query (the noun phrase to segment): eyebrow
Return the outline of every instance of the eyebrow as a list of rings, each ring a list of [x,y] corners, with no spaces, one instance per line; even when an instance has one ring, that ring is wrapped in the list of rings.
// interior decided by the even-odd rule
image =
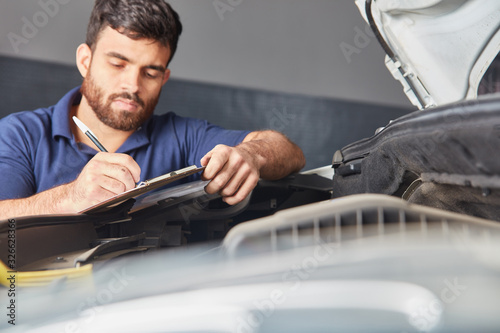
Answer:
[[[131,62],[130,59],[119,53],[111,51],[111,52],[106,53],[107,56],[110,57],[116,58],[127,62]],[[164,73],[166,72],[166,68],[162,66],[156,65],[149,65],[145,67],[147,68],[159,71],[159,72]]]

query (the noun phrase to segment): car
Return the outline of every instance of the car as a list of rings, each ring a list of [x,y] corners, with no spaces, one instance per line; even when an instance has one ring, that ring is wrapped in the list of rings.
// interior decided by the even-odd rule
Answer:
[[[216,195],[207,195],[201,181],[164,189],[81,215],[29,217],[0,222],[2,277],[8,318],[16,323],[0,322],[3,332],[296,332],[353,331],[416,332],[499,331],[498,309],[500,305],[499,240],[499,165],[496,156],[500,99],[494,93],[496,57],[500,49],[500,3],[486,0],[434,0],[422,1],[356,0],[358,8],[387,54],[385,63],[418,111],[397,118],[368,138],[351,143],[335,153],[331,165],[297,174],[278,181],[261,181],[249,198],[236,206],[228,206]],[[15,234],[16,270],[9,268],[9,236]]]
[[[495,141],[498,136],[498,99],[495,82],[499,48],[499,27],[496,16],[500,7],[492,2],[410,1],[356,1],[387,54],[384,62],[396,79],[400,81],[409,100],[421,110],[396,119],[374,136],[349,145],[335,153],[332,161],[337,173],[334,179],[334,193],[336,197],[365,192],[397,195],[411,202],[494,220],[499,220],[497,177],[500,165],[495,157]]]

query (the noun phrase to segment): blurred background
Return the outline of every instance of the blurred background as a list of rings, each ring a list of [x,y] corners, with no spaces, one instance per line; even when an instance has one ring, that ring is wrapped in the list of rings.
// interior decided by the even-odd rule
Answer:
[[[172,73],[171,79],[164,88],[156,114],[173,111],[181,115],[207,119],[215,124],[234,129],[274,129],[283,132],[304,150],[307,161],[306,170],[330,164],[334,152],[349,143],[374,134],[375,129],[402,115],[414,110],[406,98],[399,83],[394,80],[384,65],[384,53],[371,33],[352,0],[331,1],[325,0],[170,0],[171,5],[180,15],[184,28],[176,55],[170,66]],[[0,1],[0,117],[15,112],[53,105],[68,91],[82,82],[74,64],[76,47],[85,40],[86,28],[93,4],[92,0]]]

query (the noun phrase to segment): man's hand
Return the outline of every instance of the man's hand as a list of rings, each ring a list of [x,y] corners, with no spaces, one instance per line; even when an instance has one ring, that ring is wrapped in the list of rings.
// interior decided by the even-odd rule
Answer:
[[[115,195],[135,187],[135,183],[139,181],[140,177],[140,167],[129,155],[110,153],[99,153],[93,159],[89,161],[75,181],[51,189],[34,195],[30,197],[21,199],[5,200],[0,202],[0,219],[33,215],[52,214],[74,214]]]
[[[76,180],[66,185],[66,189],[68,194],[68,200],[63,203],[63,210],[69,212],[77,212],[103,201],[115,195],[134,188],[136,183],[140,180],[140,168],[130,155],[110,153],[98,153],[95,157],[88,162]]]
[[[202,175],[202,180],[212,180],[206,187],[205,190],[208,194],[219,193],[225,202],[231,205],[238,203],[245,199],[250,193],[256,185],[260,177],[260,171],[261,163],[258,156],[253,156],[245,150],[237,147],[231,147],[223,145],[218,145],[201,159],[201,165],[206,167]]]
[[[305,164],[305,159],[301,149],[282,134],[274,131],[256,131],[247,135],[241,144],[235,147],[230,147],[223,145],[219,145],[202,158],[201,165],[206,167],[201,179],[212,181],[204,188],[208,194],[220,193],[226,203],[233,205],[239,203],[248,196],[261,178],[272,180],[280,179],[294,172],[298,172]]]

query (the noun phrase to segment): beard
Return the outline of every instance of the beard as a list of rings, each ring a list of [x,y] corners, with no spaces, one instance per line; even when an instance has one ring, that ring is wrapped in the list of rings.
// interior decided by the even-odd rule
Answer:
[[[137,94],[127,92],[111,94],[106,100],[104,96],[104,89],[97,85],[93,77],[89,67],[88,75],[84,78],[81,89],[81,93],[86,99],[89,105],[93,110],[100,121],[106,125],[114,129],[124,131],[132,131],[138,129],[153,113],[159,99],[160,94],[144,102]],[[111,105],[115,99],[123,99],[133,101],[140,106],[134,113],[126,110],[114,110]]]

